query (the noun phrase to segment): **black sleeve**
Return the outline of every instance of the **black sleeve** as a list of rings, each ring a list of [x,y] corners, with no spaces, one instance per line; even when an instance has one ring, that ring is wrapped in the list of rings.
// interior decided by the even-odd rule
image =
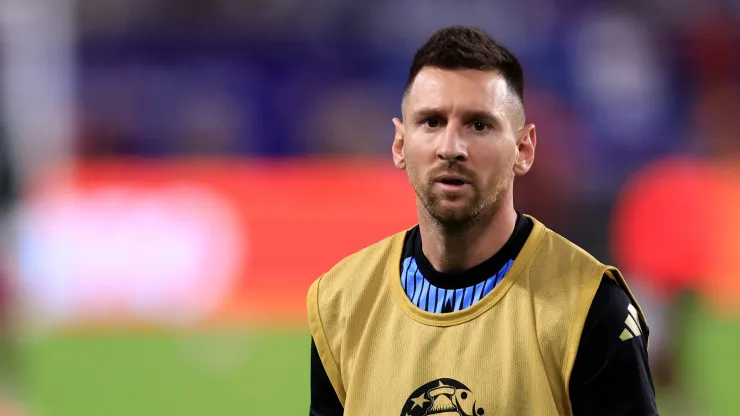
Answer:
[[[647,416],[658,415],[652,378],[648,364],[647,343],[648,328],[641,317],[633,318],[634,314],[629,311],[630,298],[617,282],[608,276],[604,276],[597,291],[585,322],[570,381],[570,397],[574,416],[587,416],[591,415],[608,416]]]
[[[309,416],[342,416],[344,411],[343,407],[331,383],[324,367],[321,361],[313,337],[311,343],[311,394],[310,411]]]

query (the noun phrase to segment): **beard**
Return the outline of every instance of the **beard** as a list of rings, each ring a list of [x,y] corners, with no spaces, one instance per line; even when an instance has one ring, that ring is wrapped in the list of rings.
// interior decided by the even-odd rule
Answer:
[[[504,199],[514,175],[513,171],[503,171],[494,177],[492,183],[482,188],[479,178],[472,172],[456,164],[448,164],[432,170],[423,178],[412,169],[408,170],[409,178],[418,199],[433,221],[443,228],[449,230],[458,230],[468,228],[474,225],[478,222],[495,214]],[[471,192],[457,193],[449,193],[439,189],[434,178],[443,173],[453,173],[461,175],[468,179]],[[450,202],[454,206],[448,206]]]

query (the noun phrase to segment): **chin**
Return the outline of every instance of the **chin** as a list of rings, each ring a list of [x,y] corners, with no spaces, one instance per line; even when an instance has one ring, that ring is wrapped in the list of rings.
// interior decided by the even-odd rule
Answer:
[[[429,202],[426,206],[430,215],[435,221],[444,226],[456,227],[470,225],[495,213],[498,208],[497,200],[485,201],[488,203],[482,203],[476,200],[457,199],[455,200],[443,199]]]
[[[452,207],[448,206],[440,206],[441,204],[433,208],[430,213],[433,218],[442,225],[456,225],[468,223],[474,220],[477,216],[476,211],[469,206],[465,205],[465,206]]]

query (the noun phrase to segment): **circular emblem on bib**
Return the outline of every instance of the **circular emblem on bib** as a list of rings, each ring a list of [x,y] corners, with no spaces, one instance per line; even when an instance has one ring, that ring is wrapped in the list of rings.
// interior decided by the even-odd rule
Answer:
[[[420,387],[410,395],[399,416],[481,416],[485,415],[485,410],[477,403],[473,394],[465,385],[453,379],[443,378],[428,383]]]

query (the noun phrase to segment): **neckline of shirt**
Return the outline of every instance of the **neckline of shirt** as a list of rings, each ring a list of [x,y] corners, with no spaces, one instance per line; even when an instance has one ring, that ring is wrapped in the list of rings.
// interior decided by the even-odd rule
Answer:
[[[545,226],[530,216],[525,216],[533,222],[533,228],[507,274],[493,289],[490,293],[478,302],[467,308],[457,311],[441,314],[426,311],[419,308],[409,299],[401,283],[401,271],[399,265],[404,257],[404,243],[408,233],[400,233],[395,236],[391,246],[391,255],[392,261],[388,262],[386,272],[386,286],[391,292],[391,296],[396,304],[404,314],[421,324],[440,327],[448,327],[464,323],[476,318],[496,304],[511,288],[528,265],[540,245],[547,230]]]
[[[423,253],[421,238],[418,226],[409,232],[413,233],[409,242],[412,246],[412,251],[418,268],[424,278],[436,287],[444,289],[462,289],[479,284],[494,276],[511,260],[515,259],[521,250],[530,234],[534,225],[531,219],[522,214],[518,213],[514,229],[510,237],[498,252],[480,264],[464,271],[449,273],[437,271],[431,264]]]

